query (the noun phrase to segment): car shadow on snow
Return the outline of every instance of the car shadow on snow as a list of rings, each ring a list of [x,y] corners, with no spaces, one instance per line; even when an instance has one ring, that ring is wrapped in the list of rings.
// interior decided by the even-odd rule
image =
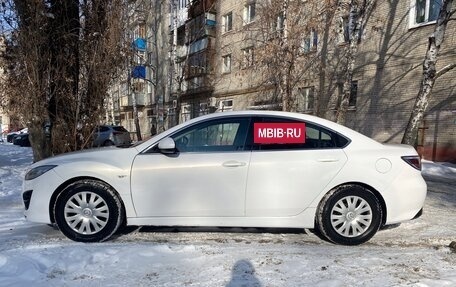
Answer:
[[[190,240],[193,242],[201,240],[204,241],[212,241],[220,243],[225,243],[230,240],[240,243],[241,242],[252,243],[250,242],[267,243],[279,243],[283,242],[282,235],[298,236],[294,239],[300,244],[309,243],[314,243],[320,240],[314,236],[313,231],[307,229],[285,228],[269,228],[235,227],[207,227],[193,226],[189,227],[171,226],[127,226],[118,230],[114,237],[120,241],[135,241],[140,240],[158,242],[184,242]],[[289,241],[292,238],[287,237]]]
[[[291,228],[264,228],[242,227],[208,227],[192,226],[188,227],[172,226],[126,226],[118,233],[124,235],[134,232],[145,233],[251,233],[256,234],[260,233],[281,234],[310,234],[310,232],[305,229]]]

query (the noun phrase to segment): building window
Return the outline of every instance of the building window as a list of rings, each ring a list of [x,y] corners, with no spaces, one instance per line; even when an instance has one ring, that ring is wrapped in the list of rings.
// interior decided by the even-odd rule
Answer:
[[[311,29],[310,32],[307,37],[304,38],[302,42],[301,47],[303,53],[307,53],[311,51],[315,51],[317,49],[318,41],[318,34],[315,29]]]
[[[440,9],[442,5],[442,0],[411,0],[410,19],[410,27],[414,27],[429,23],[433,23],[437,20]]]
[[[253,66],[254,60],[254,52],[253,47],[249,47],[242,50],[242,54],[243,56],[241,66],[243,69],[248,67]]]
[[[182,9],[186,8],[186,7],[188,3],[187,2],[189,1],[185,0],[179,0],[179,8]]]
[[[354,109],[352,108],[356,108],[357,99],[358,85],[358,81],[352,81],[351,86],[349,101],[348,107]],[[332,108],[337,109],[340,107],[344,94],[343,87],[344,87],[344,83],[336,83],[337,87],[338,99],[337,105]]]
[[[190,104],[185,104],[181,105],[181,122],[185,122],[191,119],[192,117],[192,105]]]
[[[337,35],[337,40],[338,44],[342,44],[349,43],[350,39],[351,39],[350,30],[350,20],[348,16],[344,16],[339,18],[339,22],[338,25],[339,27]]]
[[[352,81],[351,86],[349,101],[349,107],[353,108],[356,107],[357,97],[358,85],[358,81]]]
[[[135,28],[134,33],[134,39],[136,39],[140,38],[145,39],[146,37],[146,25],[143,23],[141,23]]]
[[[285,22],[284,13],[282,12],[277,16],[276,25],[276,31],[282,31],[284,28]]]
[[[198,115],[200,116],[205,115],[209,113],[208,104],[206,103],[200,103],[199,106],[199,113]]]
[[[232,111],[233,109],[233,100],[231,99],[227,100],[221,100],[219,104],[219,111]]]
[[[255,17],[255,3],[249,3],[251,4],[247,4],[244,8],[244,24],[247,24],[253,22]]]
[[[222,57],[223,64],[222,67],[222,72],[225,73],[230,73],[231,71],[231,54],[229,54]]]
[[[223,33],[228,32],[232,30],[232,12],[229,13],[223,16],[222,23],[223,21]]]
[[[314,107],[314,87],[306,87],[304,88],[300,88],[299,90],[299,94],[297,104],[297,108],[298,112],[308,112],[313,111]]]

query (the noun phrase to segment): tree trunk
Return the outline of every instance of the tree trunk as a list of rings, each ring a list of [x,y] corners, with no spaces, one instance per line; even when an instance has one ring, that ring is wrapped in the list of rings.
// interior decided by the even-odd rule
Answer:
[[[282,111],[291,111],[291,98],[289,86],[289,78],[290,66],[288,66],[288,70],[279,72],[281,73],[279,80],[279,92],[282,99]],[[288,41],[287,37],[288,7],[288,0],[284,0],[282,4],[283,22],[283,32],[280,37],[280,44],[284,58],[283,60],[286,61],[288,60]]]
[[[356,57],[360,43],[362,30],[365,25],[374,6],[376,0],[366,0],[362,1],[352,0],[339,1],[338,8],[338,14],[340,19],[338,28],[339,33],[344,33],[344,24],[342,20],[343,17],[347,17],[347,7],[349,11],[348,15],[349,19],[349,25],[348,38],[348,42],[345,48],[345,60],[346,64],[342,96],[336,115],[332,111],[333,106],[337,101],[338,96],[335,92],[330,98],[326,117],[331,120],[335,119],[338,124],[345,124],[346,120],[346,114],[348,109],[350,97]]]
[[[314,100],[314,114],[321,117],[325,116],[329,120],[333,113],[329,106],[325,107],[323,106],[326,101],[326,87],[325,89],[326,84],[327,70],[326,72],[327,62],[327,57],[319,57],[320,62],[319,67],[319,86],[318,91]],[[323,35],[321,42],[321,55],[327,55],[328,51],[329,37],[330,29],[332,28],[331,23],[334,15],[332,11],[328,9],[325,13],[325,22],[326,22]]]
[[[43,131],[43,127],[38,123],[32,123],[28,128],[31,145],[33,153],[34,162],[47,158],[52,156],[51,145],[51,141],[50,137],[46,137]]]
[[[344,125],[346,121],[346,114],[348,109],[351,92],[351,87],[353,78],[353,74],[355,65],[355,59],[354,55],[356,55],[358,48],[358,44],[351,42],[346,55],[347,67],[345,74],[345,78],[344,80],[342,98],[337,113],[336,118],[336,122],[340,124]]]
[[[436,65],[441,44],[443,43],[447,24],[452,14],[451,9],[454,0],[444,0],[441,8],[433,34],[429,37],[428,46],[423,63],[423,74],[418,94],[414,106],[402,139],[402,143],[415,146],[418,134],[419,127],[422,121],[430,101],[432,89],[434,85],[437,76]]]

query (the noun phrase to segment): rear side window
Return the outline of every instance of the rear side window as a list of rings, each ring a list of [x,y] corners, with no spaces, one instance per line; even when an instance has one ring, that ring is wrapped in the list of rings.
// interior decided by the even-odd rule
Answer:
[[[306,137],[306,142],[312,143],[312,148],[342,148],[348,143],[348,139],[347,139],[336,133],[321,127],[310,124],[307,124]]]
[[[249,139],[249,143],[252,147],[253,150],[277,150],[300,149],[298,150],[307,149],[318,149],[341,148],[345,147],[349,142],[349,140],[338,133],[312,123],[305,122],[305,143],[289,143],[257,144],[253,143],[253,136]],[[301,121],[287,118],[273,117],[264,117],[260,118],[256,118],[255,122],[268,123],[296,123]]]

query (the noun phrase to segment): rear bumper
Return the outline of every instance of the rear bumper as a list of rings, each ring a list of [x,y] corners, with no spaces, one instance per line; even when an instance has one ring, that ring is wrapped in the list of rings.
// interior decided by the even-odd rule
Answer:
[[[387,217],[386,224],[393,224],[413,219],[418,217],[421,215],[427,193],[427,185],[419,171],[411,171],[413,172],[405,171],[393,181],[388,191],[384,195],[384,197],[387,209]]]

